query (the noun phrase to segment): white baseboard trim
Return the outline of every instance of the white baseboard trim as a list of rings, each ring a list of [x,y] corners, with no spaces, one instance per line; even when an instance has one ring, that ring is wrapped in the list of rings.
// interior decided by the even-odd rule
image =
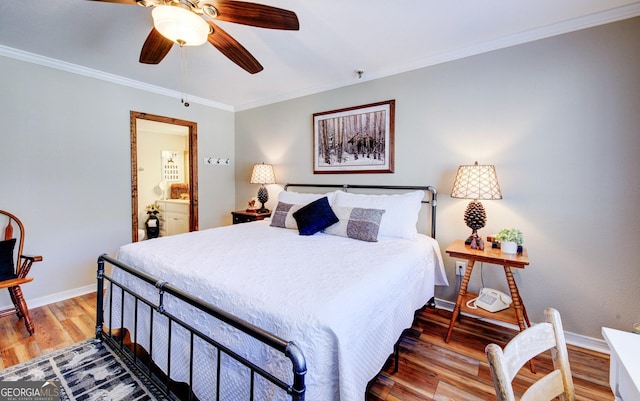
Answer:
[[[585,336],[565,331],[565,339],[568,344],[590,350],[606,354],[610,354],[609,348],[605,341],[600,339]],[[504,327],[519,331],[519,327],[516,325],[487,318],[479,318],[475,316],[467,314],[463,312],[463,315],[482,320]],[[455,303],[450,301],[436,298],[436,307],[443,309],[450,311],[453,311]]]
[[[565,331],[565,339],[568,344],[598,352],[606,354],[610,354],[610,350],[606,342],[606,341],[599,339],[585,336],[578,334]]]
[[[67,299],[87,294],[96,291],[96,284],[92,284],[86,286],[57,293],[37,298],[33,298],[27,299],[29,309],[35,308],[66,300]],[[13,308],[13,304],[9,304],[4,306],[0,306],[0,310],[9,309]]]
[[[83,295],[96,291],[95,284],[85,286],[37,298],[29,299],[28,304],[30,309],[58,302],[71,298]],[[585,336],[565,331],[565,339],[568,344],[602,353],[609,354],[609,348],[605,341],[600,339]],[[452,301],[435,298],[437,308],[452,311],[455,305]],[[517,325],[507,323],[486,318],[477,318],[497,325],[515,330],[520,330]],[[0,306],[0,310],[8,309],[13,307],[13,305]],[[462,314],[466,316],[476,317],[465,313]]]

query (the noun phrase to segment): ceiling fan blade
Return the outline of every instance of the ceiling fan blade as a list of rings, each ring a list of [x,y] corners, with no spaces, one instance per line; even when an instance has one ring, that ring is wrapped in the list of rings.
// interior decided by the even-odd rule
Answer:
[[[214,5],[218,12],[216,19],[224,21],[265,28],[287,30],[299,30],[299,22],[297,16],[294,12],[270,6],[248,2],[232,0],[214,0],[212,4]]]
[[[238,42],[232,37],[218,26],[211,21],[207,21],[213,29],[213,31],[208,37],[208,41],[229,59],[249,73],[254,74],[263,70],[263,66]]]
[[[174,42],[166,38],[162,35],[153,27],[142,48],[139,60],[140,63],[151,64],[159,64],[171,49],[174,43]]]
[[[214,29],[209,35],[208,41],[223,54],[232,61],[249,73],[254,74],[263,70],[262,65],[251,54],[248,50],[217,25],[210,21],[206,21]]]
[[[94,1],[111,3],[126,4],[135,5],[139,3],[141,1],[139,0],[88,0],[90,1]]]

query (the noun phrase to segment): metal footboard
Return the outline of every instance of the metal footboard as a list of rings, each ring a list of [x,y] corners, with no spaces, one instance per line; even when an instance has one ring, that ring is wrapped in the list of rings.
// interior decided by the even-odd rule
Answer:
[[[191,345],[189,358],[190,367],[188,387],[193,389],[193,346],[195,337],[216,348],[218,357],[216,388],[210,392],[216,395],[215,400],[220,399],[220,356],[229,357],[246,367],[250,372],[248,385],[250,392],[250,400],[254,400],[256,378],[259,377],[273,384],[288,394],[293,401],[305,401],[305,384],[306,364],[304,356],[299,348],[292,342],[288,342],[258,327],[240,319],[216,307],[190,295],[168,283],[125,264],[107,255],[102,255],[98,258],[97,281],[96,335],[96,341],[104,341],[117,348],[124,349],[123,336],[112,336],[112,326],[105,333],[104,326],[105,309],[104,305],[105,279],[109,284],[109,290],[111,294],[118,290],[124,303],[124,294],[134,298],[136,315],[139,303],[148,306],[152,327],[154,314],[159,314],[168,319],[169,327],[176,325],[188,331]],[[293,376],[292,383],[288,383],[266,371],[255,363],[244,358],[215,339],[210,337],[165,309],[164,297],[165,293],[241,331],[257,340],[261,343],[285,355],[292,363]],[[138,278],[154,286],[158,292],[158,303],[153,303],[137,294],[105,273],[105,262],[117,267]],[[160,380],[152,368],[153,360],[141,361],[135,348],[137,344],[133,341],[133,352],[121,353],[137,366],[142,367],[141,372],[156,384],[170,398],[186,398],[177,395],[170,384],[171,346],[167,347],[168,363],[165,380]],[[112,306],[109,304],[109,321],[111,326],[120,319],[120,327],[124,329],[123,324],[124,307],[120,308],[122,316],[116,317],[112,316]],[[194,399],[193,391],[188,391],[187,399]],[[153,333],[151,329],[149,342],[151,349]],[[150,358],[153,354],[153,349],[146,350]],[[169,344],[171,344],[171,335],[169,335]]]

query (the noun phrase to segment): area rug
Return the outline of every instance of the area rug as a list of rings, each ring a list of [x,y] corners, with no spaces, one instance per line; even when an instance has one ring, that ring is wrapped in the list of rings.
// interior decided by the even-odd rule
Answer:
[[[152,382],[142,376],[137,368],[128,362],[108,346],[103,343],[96,343],[92,340],[88,340],[55,352],[0,371],[0,382],[44,382],[53,381],[58,386],[61,400],[84,401],[110,400],[143,401],[164,400],[168,399]]]

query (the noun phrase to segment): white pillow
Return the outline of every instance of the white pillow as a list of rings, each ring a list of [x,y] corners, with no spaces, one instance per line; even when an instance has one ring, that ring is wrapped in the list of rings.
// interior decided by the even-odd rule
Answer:
[[[380,224],[379,235],[384,236],[396,237],[410,239],[414,239],[417,234],[416,226],[421,205],[424,195],[423,191],[419,190],[403,194],[381,195],[354,194],[341,191],[336,191],[333,202],[333,206],[350,207],[355,207],[371,209],[381,209],[385,210]]]
[[[336,191],[322,194],[310,193],[301,193],[289,191],[281,191],[278,196],[278,202],[281,202],[296,205],[306,205],[322,197],[327,196],[330,206],[332,204],[334,197]]]

